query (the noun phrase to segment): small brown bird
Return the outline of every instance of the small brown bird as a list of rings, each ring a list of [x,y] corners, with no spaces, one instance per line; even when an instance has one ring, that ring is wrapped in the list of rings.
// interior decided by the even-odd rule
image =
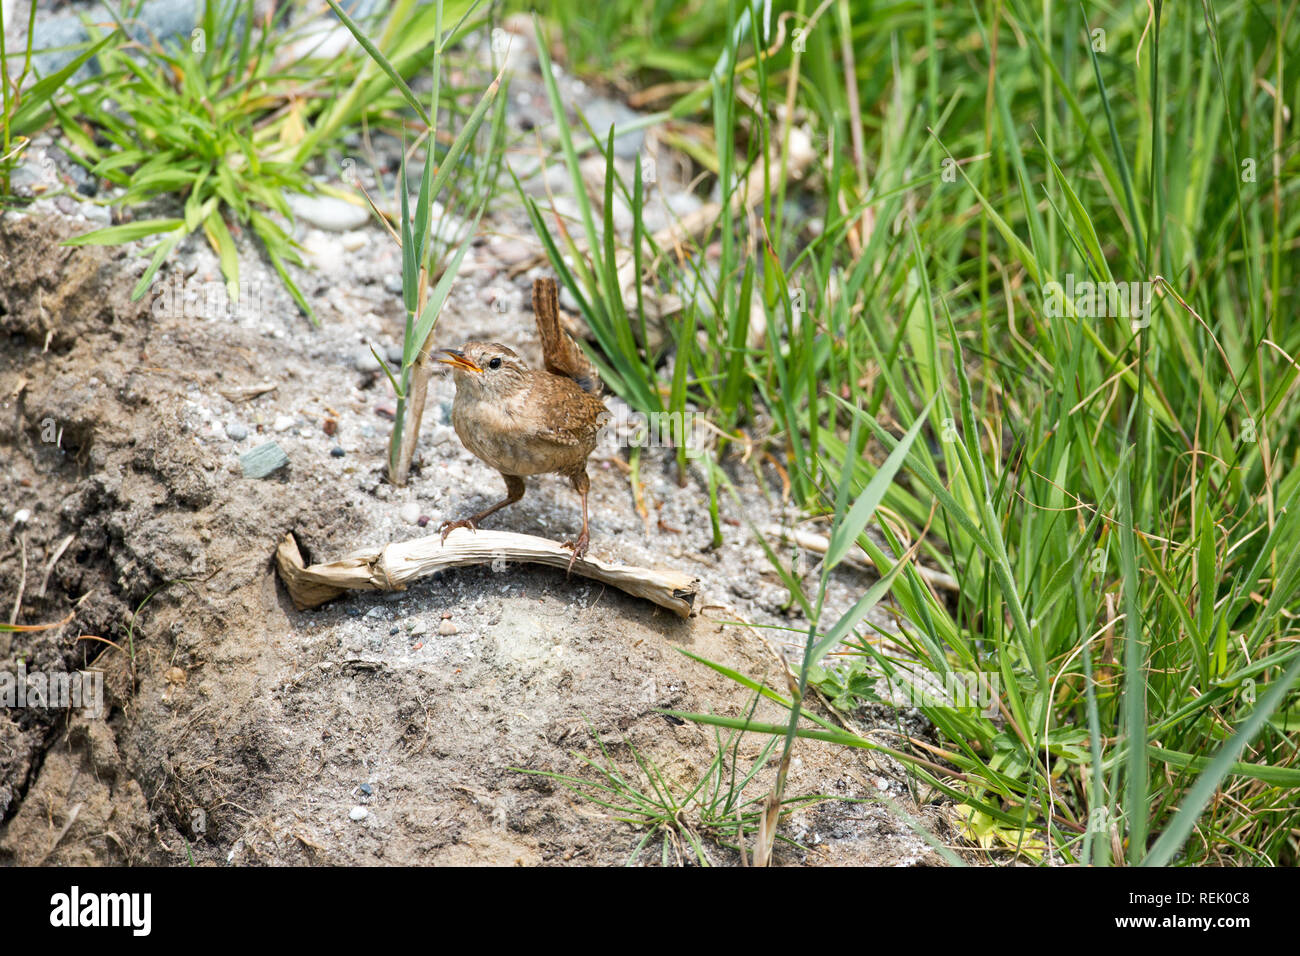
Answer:
[[[601,383],[589,361],[559,324],[557,289],[553,278],[534,281],[533,304],[544,355],[545,370],[530,369],[511,348],[496,343],[468,342],[459,350],[442,350],[438,360],[452,367],[456,389],[451,418],[458,436],[469,451],[502,474],[508,497],[469,518],[445,521],[441,526],[442,540],[456,527],[475,527],[494,512],[521,499],[526,491],[524,476],[555,473],[568,477],[582,498],[583,522],[579,538],[564,545],[574,550],[569,566],[587,551],[589,540],[587,459],[596,444],[597,434],[608,412],[600,397]]]

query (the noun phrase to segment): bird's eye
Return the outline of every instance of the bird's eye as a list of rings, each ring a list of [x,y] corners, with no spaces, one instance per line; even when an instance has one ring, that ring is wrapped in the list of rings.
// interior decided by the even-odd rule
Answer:
[[[489,368],[494,370],[500,367],[502,363],[501,357],[493,357],[488,364]]]

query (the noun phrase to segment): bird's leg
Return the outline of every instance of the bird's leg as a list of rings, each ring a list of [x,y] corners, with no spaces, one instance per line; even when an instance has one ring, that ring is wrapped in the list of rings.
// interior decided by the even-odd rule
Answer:
[[[444,521],[440,527],[442,544],[450,532],[456,528],[464,527],[476,532],[477,524],[497,511],[520,500],[524,495],[526,488],[523,478],[519,476],[503,474],[507,490],[507,497],[486,509],[467,518]]]
[[[565,542],[563,546],[573,550],[573,555],[569,563],[568,572],[571,572],[574,562],[587,553],[589,541],[588,501],[589,479],[585,470],[570,477],[575,489],[579,492],[582,501],[583,519],[582,529],[576,541]]]

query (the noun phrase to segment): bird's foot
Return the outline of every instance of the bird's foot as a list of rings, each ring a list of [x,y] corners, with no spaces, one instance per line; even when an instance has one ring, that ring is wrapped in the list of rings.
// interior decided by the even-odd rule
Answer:
[[[446,538],[451,531],[457,528],[467,528],[472,532],[476,532],[477,528],[473,518],[463,518],[465,519],[449,520],[445,521],[441,524],[439,529],[441,533],[441,543],[445,544]]]
[[[565,542],[562,547],[573,549],[573,554],[568,566],[567,573],[571,572],[573,565],[579,557],[584,557],[588,551],[589,539],[587,530],[585,528],[575,541]]]

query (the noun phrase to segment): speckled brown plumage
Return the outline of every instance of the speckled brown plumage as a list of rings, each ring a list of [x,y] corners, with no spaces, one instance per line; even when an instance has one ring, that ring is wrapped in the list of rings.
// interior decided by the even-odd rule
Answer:
[[[443,541],[453,527],[475,528],[483,519],[524,496],[524,476],[551,473],[567,476],[582,497],[583,527],[577,539],[571,543],[575,559],[587,552],[588,530],[586,461],[594,447],[607,410],[599,397],[600,381],[585,356],[559,325],[554,279],[536,280],[533,295],[546,369],[529,369],[514,351],[497,343],[467,342],[461,350],[444,350],[439,360],[452,367],[457,390],[452,410],[452,424],[466,449],[501,473],[507,488],[507,498],[468,518],[445,521],[441,527]]]

